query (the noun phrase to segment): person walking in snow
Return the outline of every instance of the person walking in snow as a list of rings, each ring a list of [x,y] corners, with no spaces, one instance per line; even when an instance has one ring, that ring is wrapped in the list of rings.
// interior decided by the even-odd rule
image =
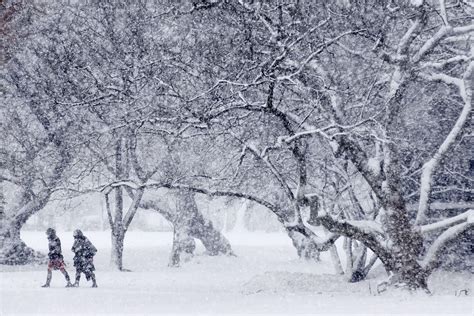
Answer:
[[[59,238],[57,237],[56,232],[53,228],[47,228],[46,233],[48,240],[49,251],[48,254],[49,260],[48,264],[47,277],[46,283],[41,287],[50,287],[50,283],[52,278],[52,270],[60,270],[65,277],[67,283],[66,287],[71,287],[72,285],[68,274],[65,268],[65,265],[61,249],[61,243]]]
[[[71,249],[74,253],[74,265],[76,269],[76,273],[74,287],[78,287],[81,275],[81,272],[85,274],[87,280],[92,279],[92,287],[97,287],[96,279],[94,272],[95,268],[93,262],[93,258],[97,251],[93,244],[84,236],[81,230],[75,230],[73,234],[74,239],[74,243],[72,249]]]

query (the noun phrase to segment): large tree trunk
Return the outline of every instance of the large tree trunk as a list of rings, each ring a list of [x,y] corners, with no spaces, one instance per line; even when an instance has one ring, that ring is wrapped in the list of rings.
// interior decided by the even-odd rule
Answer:
[[[0,223],[3,223],[3,221],[5,218],[5,205],[6,203],[4,193],[4,182],[0,177]]]
[[[297,227],[287,227],[286,230],[288,235],[292,241],[293,244],[297,251],[298,256],[302,259],[320,261],[320,252],[315,242],[309,237],[307,235],[304,231],[298,230]]]
[[[175,224],[174,228],[173,241],[172,249],[169,262],[169,267],[179,267],[182,261],[188,261],[193,256],[195,248],[195,243],[194,238],[191,237],[189,233],[189,227],[185,226],[186,225]]]
[[[1,221],[0,234],[0,264],[16,265],[20,265],[34,263],[44,263],[48,260],[45,255],[35,251],[23,242],[20,237],[20,227],[17,223],[4,221]]]
[[[205,247],[208,255],[229,255],[233,254],[230,244],[222,234],[214,228],[212,222],[205,219],[203,215],[199,211],[195,199],[194,192],[188,190],[182,189],[177,192],[177,213],[174,220],[174,233],[173,248],[169,266],[175,266],[179,264],[181,257],[189,258],[194,251],[195,246],[193,238],[200,239]]]
[[[114,227],[116,228],[112,228],[111,235],[112,248],[111,251],[111,261],[112,265],[120,271],[123,271],[123,255],[124,241],[125,233],[124,229],[119,227]]]
[[[23,242],[20,237],[20,231],[22,227],[31,216],[36,213],[44,207],[48,201],[50,196],[50,192],[44,192],[40,195],[35,198],[35,199],[20,203],[17,209],[10,212],[5,212],[0,220],[0,264],[4,264],[17,265],[33,263],[44,263],[47,259],[45,255],[35,251]],[[9,217],[6,215],[11,213],[15,215]]]
[[[143,190],[139,190],[134,195],[130,195],[133,197],[133,201],[128,210],[124,218],[123,217],[123,189],[119,187],[114,189],[115,191],[115,214],[112,216],[111,208],[108,194],[106,194],[106,205],[109,222],[111,229],[111,239],[112,243],[111,260],[111,264],[120,271],[129,271],[123,268],[123,257],[124,239],[129,226],[133,219],[134,215],[135,215],[143,193]]]
[[[114,267],[120,271],[124,270],[123,269],[123,251],[124,241],[126,230],[123,224],[123,191],[121,187],[114,188],[115,203],[114,204],[115,213],[113,217],[110,209],[110,205],[108,201],[108,195],[106,198],[107,209],[109,217],[109,221],[111,228],[111,241],[112,245],[111,254],[111,263]]]
[[[392,222],[394,224],[389,224],[388,235],[389,235],[389,239],[392,244],[391,250],[392,254],[392,259],[391,270],[394,274],[393,280],[395,284],[404,285],[411,289],[427,289],[427,281],[428,275],[418,262],[418,259],[423,249],[423,243],[422,236],[413,230],[407,221],[402,224],[403,219],[402,212],[403,209],[397,209],[397,213],[392,211],[392,214],[388,215],[388,222]],[[395,225],[399,228],[392,227],[392,225]]]
[[[310,222],[318,222],[330,231],[353,239],[359,241],[372,250],[385,266],[386,270],[393,274],[390,283],[396,285],[404,285],[412,289],[427,289],[427,280],[428,274],[417,261],[422,246],[420,235],[415,233],[409,225],[407,216],[402,216],[401,210],[387,214],[386,221],[391,221],[391,225],[387,223],[383,226],[390,225],[391,231],[385,232],[383,240],[377,237],[378,232],[373,232],[369,227],[363,228],[352,224],[348,221],[340,221],[333,218],[327,213],[318,216],[318,204],[316,200],[310,200]],[[363,271],[365,276],[375,261],[373,257]],[[359,264],[362,268],[362,262],[355,260],[356,268]],[[353,261],[351,261],[350,267],[354,272],[360,269],[353,270]],[[360,259],[365,261],[365,254],[363,253]],[[359,275],[354,275],[357,279]],[[398,217],[393,214],[398,214]]]
[[[156,201],[149,199],[142,200],[140,207],[146,209],[150,209],[158,212],[174,225],[174,235],[172,253],[170,259],[170,266],[175,266],[179,265],[181,256],[189,258],[195,250],[194,238],[200,239],[206,250],[207,254],[212,255],[233,255],[231,246],[227,239],[213,226],[212,222],[206,219],[199,210],[196,204],[193,192],[182,189],[177,194],[177,209],[175,213],[161,208]]]
[[[111,236],[112,244],[111,261],[112,265],[120,271],[128,271],[123,268],[123,251],[125,235],[138,209],[145,188],[134,190],[125,186],[117,186],[113,188],[114,196],[114,214],[112,214],[112,210],[109,199],[110,191],[106,193],[105,198],[107,213],[109,222],[111,229]],[[134,150],[131,146],[130,139],[125,140],[125,146],[123,146],[124,139],[120,136],[116,139],[115,154],[115,178],[118,180],[129,177],[130,169],[129,159],[131,154],[135,154]],[[124,215],[124,191],[127,192],[132,201]],[[139,168],[136,156],[132,157],[137,168]],[[135,171],[141,175],[141,169]],[[142,180],[146,183],[146,178]]]
[[[231,255],[233,254],[231,246],[227,239],[216,229],[214,227],[212,222],[204,218],[204,217],[198,208],[195,199],[194,192],[187,190],[180,190],[178,195],[181,202],[181,209],[178,209],[178,218],[180,213],[188,214],[187,220],[187,224],[191,236],[202,241],[208,255],[214,256],[217,255]]]
[[[427,289],[427,274],[418,262],[418,259],[423,250],[423,239],[420,233],[414,230],[408,216],[405,201],[400,191],[402,186],[400,176],[402,174],[401,165],[398,159],[398,154],[396,146],[390,142],[384,145],[384,166],[385,182],[382,188],[383,198],[381,202],[386,212],[384,224],[389,241],[393,263],[392,270],[394,274],[396,283],[405,285],[413,289]],[[387,128],[389,131],[395,129],[396,123],[392,121]]]
[[[178,267],[182,261],[187,261],[192,257],[195,249],[195,243],[191,233],[193,221],[193,210],[191,206],[191,198],[183,191],[179,191],[177,194],[177,208],[173,223],[174,228],[173,243],[169,264],[169,266]]]
[[[344,242],[344,249],[346,253],[346,270],[345,274],[349,282],[358,282],[366,278],[367,274],[371,268],[367,269],[366,265],[367,251],[367,247],[360,242],[359,243],[355,240],[345,237]]]

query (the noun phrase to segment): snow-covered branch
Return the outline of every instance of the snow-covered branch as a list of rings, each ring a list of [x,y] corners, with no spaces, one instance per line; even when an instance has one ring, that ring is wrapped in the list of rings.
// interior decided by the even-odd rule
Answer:
[[[326,131],[337,128],[339,130],[347,130],[354,129],[368,122],[373,121],[373,118],[369,118],[350,125],[344,125],[333,123],[325,127],[314,129],[305,130],[301,132],[296,133],[290,136],[282,136],[278,138],[278,143],[284,142],[286,143],[290,143],[298,139],[316,134],[319,134],[326,138],[331,140],[336,136],[346,135],[344,132],[338,132],[333,135],[329,135]]]
[[[314,242],[320,252],[329,250],[329,248],[333,246],[336,240],[339,239],[340,235],[338,234],[333,233],[329,233],[324,237],[320,237],[315,235],[311,235],[311,240]]]
[[[109,197],[110,191],[105,193],[105,200],[107,216],[110,227],[113,227],[114,221],[113,223],[113,218],[111,208],[110,201]]]
[[[243,198],[257,203],[266,207],[276,213],[280,213],[277,207],[271,203],[265,200],[250,194],[245,193],[237,191],[227,190],[214,190],[183,184],[174,183],[170,182],[158,182],[150,181],[146,183],[142,184],[138,184],[131,180],[123,180],[110,183],[102,188],[101,190],[106,192],[112,188],[123,186],[125,186],[135,190],[139,190],[145,188],[153,188],[157,189],[161,188],[174,189],[186,189],[197,193],[201,193],[210,196],[227,196],[232,197]]]
[[[469,33],[474,31],[474,24],[458,27],[452,27],[448,25],[443,26],[429,39],[425,42],[412,59],[412,63],[417,63],[423,59],[427,53],[433,49],[438,43],[449,36],[457,36]]]
[[[424,19],[422,16],[418,16],[400,40],[398,44],[397,50],[397,54],[399,57],[393,59],[399,59],[401,55],[402,56],[406,55],[409,48],[412,42],[418,35],[422,28],[424,24]],[[424,12],[420,13],[424,15]]]
[[[379,235],[383,235],[384,233],[381,225],[375,221],[371,220],[342,220],[341,223],[345,222],[368,234],[371,234],[375,236]]]
[[[429,74],[423,73],[418,74],[423,78],[430,81],[438,81],[443,82],[449,85],[453,85],[459,87],[462,85],[462,80],[458,78],[450,76],[446,74],[440,73],[431,73]]]
[[[157,202],[153,200],[149,199],[143,200],[145,199],[142,199],[139,205],[140,208],[148,210],[153,210],[157,212],[162,215],[165,219],[172,223],[174,220],[175,215],[170,211],[159,206]]]
[[[282,136],[278,137],[277,145],[283,142],[288,143],[290,143],[298,139],[316,134],[319,134],[328,139],[331,139],[331,136],[326,133],[326,131],[335,127],[337,127],[333,124],[330,125],[325,127],[315,129],[307,130],[300,132],[293,134],[295,135],[289,136]]]
[[[127,212],[124,217],[123,222],[123,223],[125,230],[128,229],[129,226],[133,219],[133,218],[137,211],[142,197],[144,192],[144,188],[141,188],[134,194],[132,203],[131,204]]]
[[[471,209],[467,211],[456,216],[445,219],[434,223],[421,226],[420,229],[421,233],[425,234],[433,232],[444,229],[470,220],[474,219],[474,210],[472,209]]]
[[[245,193],[237,191],[225,190],[212,190],[188,185],[178,184],[163,184],[162,187],[172,189],[186,189],[197,193],[201,193],[210,196],[224,196],[242,198],[255,202],[267,208],[273,212],[278,215],[280,214],[280,210],[276,206],[269,202],[263,199],[250,194]]]
[[[251,144],[246,143],[241,140],[238,136],[233,133],[231,133],[234,137],[244,144],[242,155],[246,151],[248,151],[254,155],[254,156],[265,164],[276,178],[287,195],[290,200],[294,200],[295,198],[293,193],[290,187],[281,174],[270,161],[268,156],[266,154],[265,156],[260,153],[256,147]],[[265,155],[268,151],[268,148],[265,148],[263,152]]]
[[[429,272],[438,267],[440,263],[440,257],[444,249],[446,248],[453,242],[463,233],[470,230],[474,227],[474,220],[472,216],[465,222],[449,228],[439,236],[429,248],[426,255],[421,264],[425,271]]]
[[[360,241],[373,251],[385,263],[390,265],[391,255],[388,249],[384,247],[377,236],[380,232],[369,225],[363,225],[364,223],[355,223],[355,225],[349,221],[342,221],[334,219],[328,214],[321,214],[315,219],[331,232],[338,234]]]
[[[472,60],[474,59],[474,55],[469,55],[471,56],[465,55],[459,55],[447,59],[443,61],[435,62],[427,62],[422,64],[423,69],[424,68],[428,68],[430,67],[436,69],[441,69],[446,66],[449,65],[460,63]]]
[[[307,223],[314,224],[319,224],[323,226],[332,233],[342,235],[362,242],[368,247],[386,264],[390,266],[391,264],[391,255],[388,249],[386,249],[380,241],[378,237],[382,232],[382,229],[374,222],[368,224],[368,221],[353,221],[339,220],[335,219],[330,215],[324,212],[318,214],[318,199],[315,197],[309,197],[310,213],[310,218]]]
[[[462,79],[453,78],[444,74],[440,74],[440,78],[447,83],[455,84],[458,88],[464,103],[463,108],[458,118],[453,127],[435,153],[431,159],[424,164],[420,182],[420,195],[418,212],[416,219],[416,223],[419,224],[426,220],[426,213],[428,209],[428,203],[431,192],[433,174],[440,164],[443,157],[461,133],[464,126],[467,122],[472,109],[472,96],[471,77],[474,67],[474,61],[471,61]]]
[[[439,0],[440,6],[440,14],[442,18],[445,25],[446,26],[450,25],[449,24],[448,18],[447,16],[445,0]]]
[[[305,59],[300,62],[297,70],[290,74],[286,75],[279,76],[277,80],[290,80],[294,77],[300,74],[307,65],[316,58],[316,56],[325,50],[330,46],[338,42],[342,38],[348,35],[360,33],[365,31],[363,28],[358,30],[353,30],[347,31],[333,38],[326,41],[322,44],[318,46],[316,50],[309,54]]]

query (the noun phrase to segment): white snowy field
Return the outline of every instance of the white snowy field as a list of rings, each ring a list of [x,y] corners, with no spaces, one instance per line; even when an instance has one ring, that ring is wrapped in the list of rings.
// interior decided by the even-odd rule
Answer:
[[[334,275],[329,253],[324,253],[321,262],[316,263],[299,260],[289,238],[284,233],[261,233],[227,234],[237,257],[210,257],[203,255],[203,247],[198,247],[197,256],[179,268],[168,268],[167,264],[172,238],[172,233],[138,232],[131,231],[127,234],[123,264],[132,272],[117,272],[110,268],[110,236],[108,232],[84,232],[100,251],[95,258],[99,288],[94,289],[82,278],[80,288],[64,288],[65,282],[60,272],[53,272],[52,288],[41,288],[46,276],[46,266],[0,267],[0,315],[32,314],[37,315],[140,314],[304,314],[384,314],[437,314],[441,315],[456,314],[473,315],[472,274],[438,272],[429,280],[433,295],[392,291],[376,295],[374,290],[378,281],[384,276],[381,268],[377,269],[368,280],[358,283],[347,283],[342,277]],[[47,241],[44,232],[25,232],[21,235],[28,245],[46,253]],[[70,277],[74,277],[71,248],[72,242],[72,232],[59,232]],[[455,295],[456,291],[467,289],[469,294]]]

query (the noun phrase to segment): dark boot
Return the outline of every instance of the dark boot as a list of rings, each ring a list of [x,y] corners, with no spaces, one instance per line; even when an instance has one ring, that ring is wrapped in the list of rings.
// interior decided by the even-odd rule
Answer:
[[[65,277],[65,278],[67,282],[66,288],[67,287],[71,287],[73,286],[70,281],[70,278],[66,270],[64,269],[61,270],[61,271]]]
[[[79,287],[80,276],[80,272],[77,272],[76,270],[75,283],[72,285],[75,287]]]

